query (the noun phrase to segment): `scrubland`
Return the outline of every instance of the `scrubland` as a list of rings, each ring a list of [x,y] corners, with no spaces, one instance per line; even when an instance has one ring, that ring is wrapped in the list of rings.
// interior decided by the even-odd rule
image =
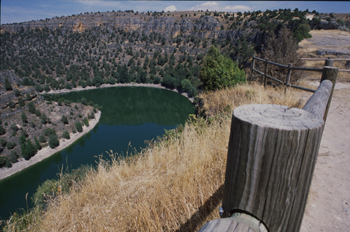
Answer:
[[[279,104],[296,107],[301,107],[297,91],[291,89],[285,94],[283,89],[269,87],[265,90],[263,86],[256,84],[239,85],[234,88],[201,94],[200,97],[204,103],[201,113],[202,117],[191,116],[185,126],[167,132],[160,140],[149,142],[149,146],[136,155],[125,159],[118,159],[116,154],[111,151],[107,152],[112,156],[110,161],[101,160],[97,168],[87,172],[83,182],[72,185],[68,193],[60,193],[55,197],[48,200],[46,209],[42,210],[37,207],[20,217],[14,215],[7,224],[7,230],[12,231],[189,231],[198,230],[206,221],[219,217],[217,209],[221,203],[232,110],[238,106],[246,104]],[[60,191],[60,179],[56,184]]]

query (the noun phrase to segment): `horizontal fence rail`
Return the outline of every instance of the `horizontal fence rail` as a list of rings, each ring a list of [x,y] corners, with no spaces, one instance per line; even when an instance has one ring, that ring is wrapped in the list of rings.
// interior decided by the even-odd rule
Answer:
[[[336,61],[350,61],[350,59],[336,59],[329,57],[327,58],[301,58],[302,60],[317,61],[331,60]],[[342,72],[350,72],[350,69],[340,69],[337,71]]]
[[[269,79],[284,85],[285,87],[285,91],[287,91],[287,88],[290,87],[297,89],[314,93],[316,90],[296,85],[294,85],[290,84],[290,79],[292,70],[310,71],[319,72],[324,72],[324,68],[316,68],[296,67],[292,67],[292,64],[286,65],[281,64],[269,61],[269,60],[253,56],[252,68],[252,74],[255,72],[263,76],[264,76],[264,85],[266,88],[267,84],[267,79]],[[288,73],[285,81],[282,81],[269,75],[267,75],[268,65],[269,64],[274,65],[280,67],[288,69]],[[256,69],[255,68],[255,60],[261,61],[265,63],[265,71],[263,72]],[[325,64],[325,66],[333,66],[333,60],[331,59],[326,59]]]

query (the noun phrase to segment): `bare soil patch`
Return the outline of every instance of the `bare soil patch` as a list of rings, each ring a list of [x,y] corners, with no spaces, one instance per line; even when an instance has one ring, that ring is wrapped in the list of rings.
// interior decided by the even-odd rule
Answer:
[[[349,133],[350,129],[350,73],[339,72],[334,94],[325,126],[311,187],[307,204],[301,229],[302,232],[319,231],[350,231],[350,184],[349,180],[350,176],[350,137]],[[314,57],[316,51],[322,49],[350,51],[350,32],[335,30],[319,31],[311,31],[313,38],[304,40],[300,43],[301,51],[308,57]],[[304,81],[311,85],[319,85],[320,73],[311,74],[306,76]],[[306,66],[311,67],[323,67],[325,61],[306,61]],[[334,66],[344,70],[345,62],[334,61]],[[345,58],[350,59],[350,57],[342,57],[330,56],[336,58]]]

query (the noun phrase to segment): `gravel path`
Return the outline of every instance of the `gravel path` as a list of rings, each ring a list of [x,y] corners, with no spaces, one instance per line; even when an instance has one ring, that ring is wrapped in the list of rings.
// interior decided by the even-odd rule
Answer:
[[[350,231],[350,102],[350,83],[337,83],[324,131],[310,191],[302,225],[301,232],[326,231]]]

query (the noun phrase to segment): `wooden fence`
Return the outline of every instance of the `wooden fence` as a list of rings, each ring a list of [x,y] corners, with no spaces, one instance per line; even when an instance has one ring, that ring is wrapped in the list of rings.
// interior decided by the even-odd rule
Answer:
[[[339,70],[338,68],[332,68],[334,61],[333,59],[327,59],[325,60],[325,64],[323,68],[313,68],[297,67],[293,67],[292,64],[285,65],[268,61],[268,59],[263,59],[253,56],[252,67],[252,73],[254,73],[255,72],[264,76],[264,86],[266,89],[267,83],[267,79],[269,79],[277,82],[284,85],[285,87],[285,91],[287,91],[288,87],[290,87],[314,93],[316,90],[311,89],[300,86],[290,84],[290,79],[292,71],[293,70],[313,71],[318,72],[322,72],[321,82],[322,81],[326,79],[327,79],[331,81],[333,85],[332,88],[332,93],[330,97],[329,101],[327,105],[326,112],[324,116],[324,120],[325,122],[328,114],[329,107],[337,78],[337,77]],[[282,81],[268,75],[267,76],[268,68],[268,64],[274,65],[280,67],[288,69],[288,71],[286,77],[285,82]],[[261,61],[265,63],[265,68],[264,72],[258,71],[260,70],[255,69],[255,60],[257,60]]]
[[[233,111],[227,160],[221,218],[209,222],[202,227],[200,232],[215,231],[245,231],[296,232],[300,230],[320,145],[326,117],[338,72],[338,68],[326,66],[322,69],[316,71],[322,71],[321,84],[306,104],[303,109],[290,108],[286,106],[272,105],[246,105],[238,107]],[[283,66],[289,68],[288,74],[290,76],[291,66]],[[266,66],[268,64],[281,65],[266,61]],[[265,78],[271,78],[267,76],[265,70]],[[288,75],[285,82],[288,83]],[[331,61],[325,63],[330,65]]]

